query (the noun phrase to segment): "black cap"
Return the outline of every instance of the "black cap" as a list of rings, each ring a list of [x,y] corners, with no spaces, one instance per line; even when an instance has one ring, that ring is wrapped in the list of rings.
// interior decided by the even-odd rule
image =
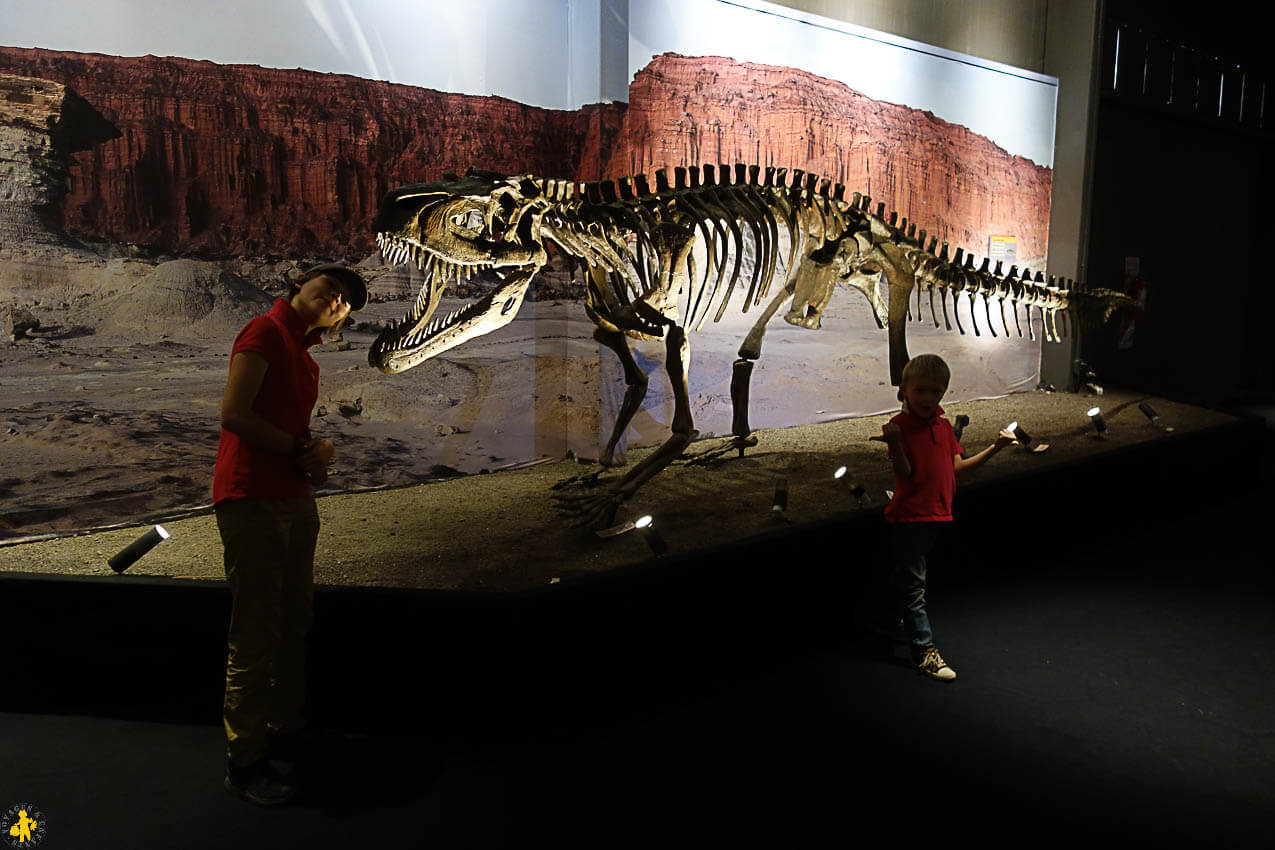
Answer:
[[[344,264],[336,263],[315,265],[305,272],[293,282],[298,285],[322,275],[333,277],[340,280],[346,284],[350,291],[350,305],[351,311],[357,311],[366,305],[368,298],[366,285],[362,277],[355,271]]]

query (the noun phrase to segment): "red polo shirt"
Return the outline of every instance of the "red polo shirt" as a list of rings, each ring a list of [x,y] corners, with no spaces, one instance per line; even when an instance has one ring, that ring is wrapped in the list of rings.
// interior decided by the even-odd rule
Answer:
[[[947,522],[952,520],[951,508],[955,487],[954,458],[964,451],[956,438],[952,424],[943,417],[944,410],[939,406],[928,421],[906,410],[889,420],[900,427],[902,434],[902,444],[912,465],[912,476],[906,479],[896,478],[896,493],[883,511],[887,522]]]
[[[268,314],[254,318],[239,332],[232,349],[231,358],[242,352],[254,352],[264,357],[268,364],[262,385],[252,405],[253,411],[286,432],[308,439],[310,417],[318,396],[319,367],[306,349],[322,340],[319,330],[307,336],[304,322],[286,299],[278,299]],[[213,479],[213,504],[226,499],[303,497],[310,494],[310,484],[291,455],[255,449],[235,434],[222,428]]]

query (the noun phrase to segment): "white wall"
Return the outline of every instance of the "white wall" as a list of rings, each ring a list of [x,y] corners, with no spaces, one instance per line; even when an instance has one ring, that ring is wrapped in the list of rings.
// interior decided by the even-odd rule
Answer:
[[[771,0],[787,7],[825,16],[978,57],[1042,73],[1052,73],[1044,65],[1049,0]],[[1092,0],[1067,1],[1068,8],[1087,6]]]

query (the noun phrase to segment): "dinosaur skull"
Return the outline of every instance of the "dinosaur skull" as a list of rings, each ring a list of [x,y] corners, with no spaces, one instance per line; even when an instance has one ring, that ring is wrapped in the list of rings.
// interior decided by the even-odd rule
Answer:
[[[844,233],[836,240],[829,240],[801,260],[794,277],[795,287],[792,303],[784,318],[788,323],[809,329],[820,329],[822,315],[833,295],[836,285],[840,282],[846,282],[863,292],[868,298],[880,323],[886,310],[876,288],[883,269],[868,259],[859,240],[849,233]]]
[[[457,345],[500,328],[514,319],[534,273],[548,261],[539,237],[539,189],[534,181],[472,171],[463,178],[445,176],[441,182],[403,186],[388,193],[373,224],[382,253],[393,262],[412,262],[426,275],[419,295],[402,321],[385,329],[371,345],[369,363],[386,372],[402,372]],[[492,293],[445,317],[433,318],[448,281],[461,282],[488,270],[501,281]]]

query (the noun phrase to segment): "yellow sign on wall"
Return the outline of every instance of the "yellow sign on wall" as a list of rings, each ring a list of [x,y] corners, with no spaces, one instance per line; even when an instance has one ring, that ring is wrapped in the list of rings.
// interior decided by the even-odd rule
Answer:
[[[1014,263],[1017,258],[1017,237],[1008,235],[991,235],[989,238],[988,257],[992,262],[1003,261],[1007,263]]]

